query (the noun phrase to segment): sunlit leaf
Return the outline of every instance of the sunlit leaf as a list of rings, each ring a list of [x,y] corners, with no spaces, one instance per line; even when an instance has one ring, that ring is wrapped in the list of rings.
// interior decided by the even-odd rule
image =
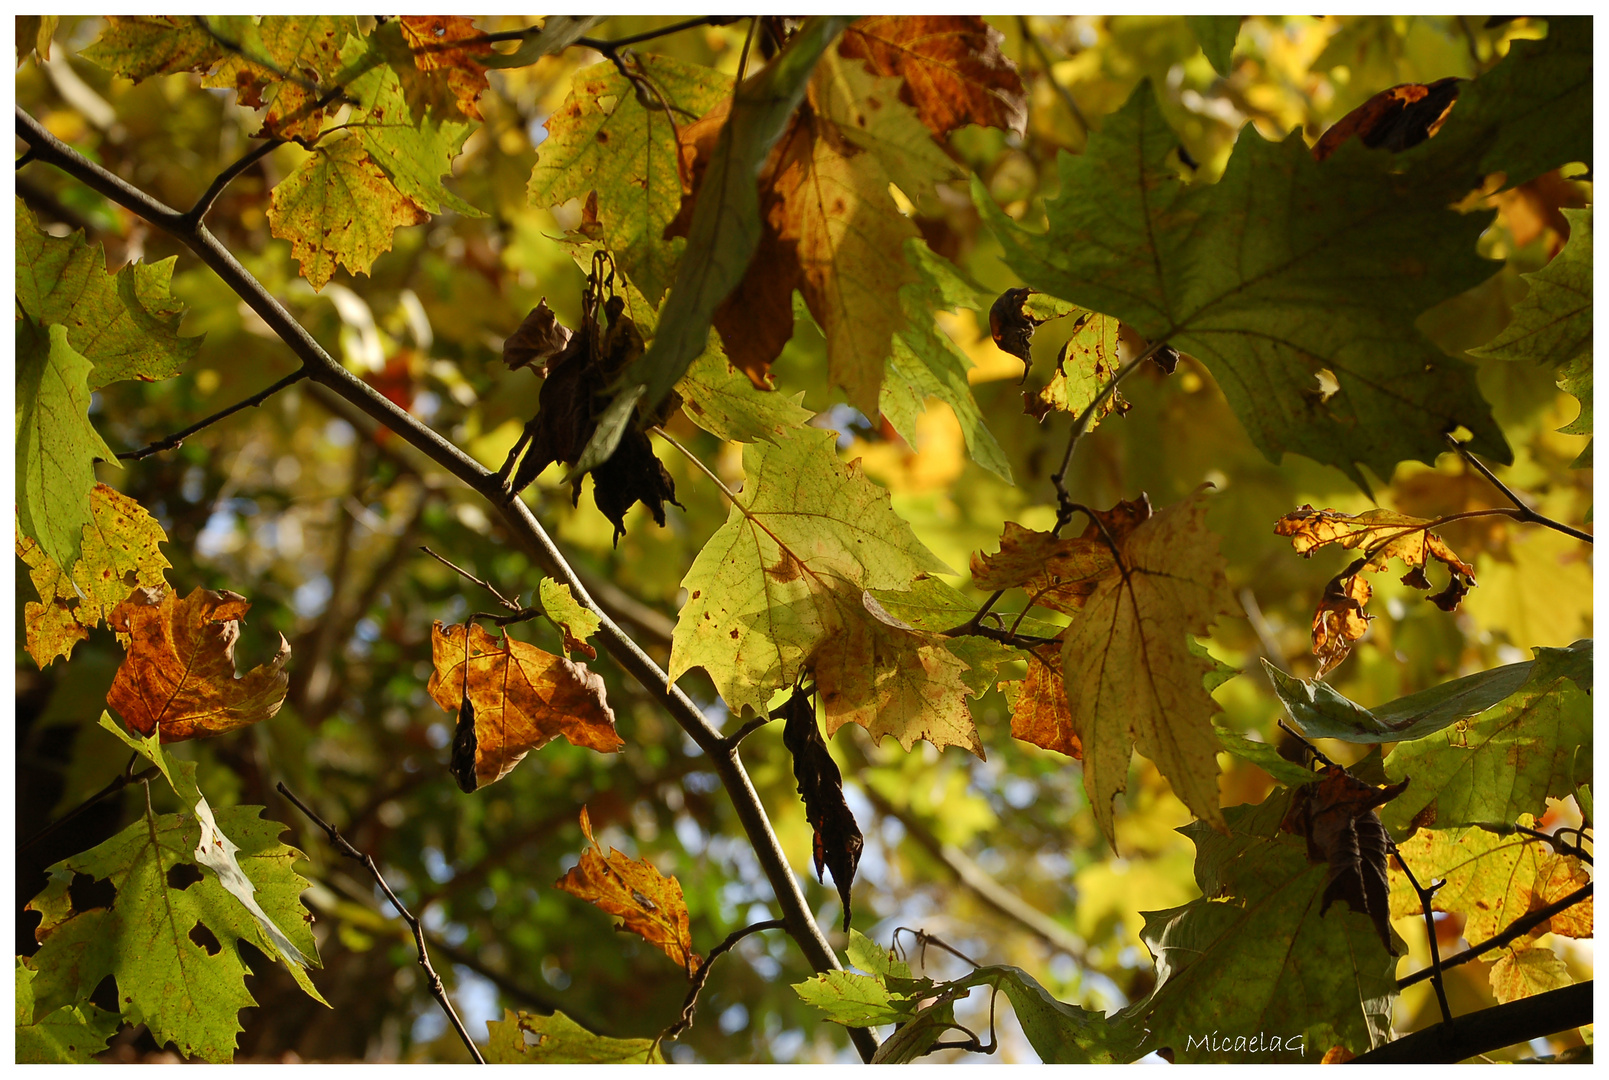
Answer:
[[[473,119],[482,119],[476,100],[488,85],[484,59],[493,53],[489,43],[461,44],[455,43],[484,38],[484,33],[475,27],[470,17],[459,15],[401,16],[398,20],[403,36],[413,51],[415,63],[422,72],[445,71],[450,88],[462,112]]]
[[[682,398],[682,409],[693,422],[720,438],[738,442],[773,441],[786,429],[801,427],[813,414],[802,406],[803,391],[788,393],[757,389],[751,380],[733,369],[721,352],[711,349],[695,360],[676,387]]]
[[[622,920],[624,928],[643,937],[677,964],[685,968],[689,979],[696,975],[702,961],[692,947],[688,913],[680,884],[674,876],[666,877],[645,860],[633,859],[612,848],[606,857],[593,835],[586,807],[580,811],[581,830],[592,847],[582,850],[579,863],[554,885]]]
[[[92,1055],[101,1052],[119,1026],[118,1017],[88,1003],[60,1007],[36,1018],[32,983],[37,974],[19,955],[16,962],[15,993],[15,1059],[18,1064],[92,1064],[96,1061]]]
[[[1550,947],[1508,948],[1500,953],[1489,971],[1489,979],[1493,992],[1499,1003],[1514,1001],[1572,985],[1574,980],[1564,962]]]
[[[618,1039],[596,1035],[578,1025],[561,1011],[548,1015],[504,1009],[504,1019],[487,1021],[488,1039],[483,1055],[489,1064],[629,1064],[664,1063],[663,1053],[654,1039]]]
[[[467,792],[502,778],[529,752],[562,735],[574,745],[610,754],[624,747],[615,727],[613,711],[605,700],[603,680],[585,667],[505,635],[499,642],[477,624],[444,626],[438,621],[432,631],[433,670],[426,691],[442,708],[459,716],[460,732],[454,743],[454,771]],[[461,707],[467,699],[471,707],[467,714]]]
[[[844,57],[863,60],[870,71],[903,79],[902,99],[915,106],[923,122],[939,137],[967,124],[980,124],[1022,133],[1026,119],[1026,94],[1014,66],[999,48],[1003,36],[979,16],[947,15],[870,16],[858,20],[846,30],[839,50]]]
[[[577,651],[584,653],[588,659],[596,659],[596,649],[585,643],[584,639],[596,633],[600,624],[598,616],[580,605],[571,592],[569,586],[544,577],[539,584],[538,595],[544,614],[561,633],[566,653]]]

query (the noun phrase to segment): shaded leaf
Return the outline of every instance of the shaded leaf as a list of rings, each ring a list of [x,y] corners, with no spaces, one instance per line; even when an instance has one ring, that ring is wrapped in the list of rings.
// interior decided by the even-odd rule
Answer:
[[[29,568],[31,580],[41,600],[26,602],[24,617],[27,649],[41,668],[70,653],[77,642],[86,639],[89,631],[106,620],[112,609],[138,587],[157,588],[165,585],[164,571],[171,566],[158,547],[168,540],[160,525],[138,503],[101,483],[90,491],[90,523],[84,527],[80,559],[67,575],[36,542],[18,532],[15,552]]]
[[[41,947],[32,960],[39,973],[33,984],[38,1009],[49,1011],[88,998],[106,975],[116,976],[123,1022],[146,1024],[159,1045],[172,1041],[181,1054],[220,1063],[231,1060],[239,1027],[236,1012],[256,1004],[243,982],[248,970],[236,946],[243,939],[273,956],[275,950],[252,915],[211,875],[193,871],[202,828],[193,814],[154,815],[148,808],[143,817],[104,844],[51,866],[49,886],[28,905],[42,916],[36,935]],[[317,955],[298,896],[309,884],[292,869],[301,853],[277,841],[285,826],[259,818],[262,807],[234,806],[217,812],[217,825],[239,844],[241,867],[281,926],[289,927],[306,955]],[[105,906],[77,907],[75,880],[103,881],[112,898]],[[190,875],[173,871],[190,866]]]
[[[1257,1060],[1297,1062],[1312,1048],[1343,1045],[1356,1055],[1390,1040],[1396,961],[1382,944],[1369,917],[1342,907],[1320,915],[1320,895],[1326,888],[1329,868],[1309,862],[1305,843],[1278,831],[1291,799],[1282,795],[1257,806],[1236,806],[1223,811],[1232,836],[1219,835],[1199,821],[1181,829],[1197,846],[1195,877],[1204,897],[1180,907],[1145,913],[1143,939],[1156,961],[1157,988],[1123,1015],[1148,1032],[1143,1048],[1178,1062],[1245,1061],[1245,1046],[1236,1051],[1232,1039],[1211,1039],[1210,1033],[1278,1038],[1278,1045],[1265,1041]]]
[[[1030,530],[1014,522],[1006,522],[997,554],[974,553],[969,564],[975,588],[991,590],[1023,588],[1032,604],[1068,613],[1080,610],[1101,581],[1113,574],[1117,560],[1110,546],[1101,538],[1098,526],[1091,524],[1082,537],[1061,539],[1050,533]],[[1148,503],[1143,510],[1149,517]],[[1120,502],[1119,507],[1132,505]]]
[[[1319,161],[1325,160],[1346,140],[1355,137],[1366,147],[1396,153],[1417,145],[1438,132],[1452,109],[1465,80],[1450,76],[1429,84],[1402,84],[1379,92],[1332,125],[1313,146],[1313,157]]]
[[[692,949],[688,914],[679,881],[674,877],[666,877],[645,860],[635,860],[612,848],[606,857],[593,835],[586,807],[580,811],[581,830],[592,847],[582,851],[579,863],[554,885],[623,920],[624,928],[638,934],[676,963],[684,967],[690,979],[697,973],[702,961]]]
[[[1407,780],[1382,789],[1357,779],[1338,766],[1328,766],[1318,783],[1299,786],[1293,790],[1289,809],[1281,823],[1281,830],[1306,838],[1309,861],[1327,863],[1329,873],[1320,908],[1321,916],[1336,899],[1344,900],[1351,910],[1370,917],[1386,950],[1395,956],[1387,914],[1387,858],[1392,844],[1381,823],[1376,809],[1401,794],[1408,784]]]
[[[1124,108],[1106,119],[1081,156],[1060,155],[1061,194],[1047,201],[1048,232],[1032,235],[1009,221],[975,180],[973,199],[1006,246],[1006,261],[1029,286],[1120,319],[1149,341],[1161,340],[1201,360],[1214,376],[1254,442],[1272,461],[1288,449],[1340,468],[1361,485],[1358,462],[1387,477],[1401,459],[1432,461],[1446,448],[1440,433],[1461,423],[1473,432],[1476,449],[1506,463],[1511,456],[1474,384],[1472,367],[1441,354],[1413,325],[1421,312],[1490,276],[1492,265],[1475,256],[1475,241],[1487,219],[1453,212],[1446,205],[1463,193],[1437,183],[1406,184],[1386,173],[1376,155],[1346,149],[1318,165],[1298,137],[1276,144],[1245,130],[1218,184],[1180,185],[1169,161],[1179,141],[1164,120],[1148,83],[1141,84]],[[1320,388],[1319,373],[1328,371],[1339,388],[1327,395]]]
[[[443,71],[460,110],[467,116],[477,120],[482,119],[476,100],[488,85],[484,60],[494,52],[489,43],[455,44],[470,39],[481,39],[485,35],[474,26],[471,18],[466,16],[405,16],[398,19],[403,37],[412,49],[416,65],[421,72]]]
[[[86,380],[91,391],[123,379],[157,380],[170,377],[195,356],[203,338],[178,335],[183,309],[169,289],[175,258],[150,264],[133,261],[114,274],[107,273],[101,244],[88,245],[82,230],[60,239],[40,230],[20,197],[16,205],[16,286],[18,307],[39,322],[65,325],[70,345],[94,366]]]
[[[163,743],[221,734],[273,717],[283,703],[290,682],[283,669],[291,654],[283,635],[275,658],[237,678],[233,651],[250,602],[237,594],[197,588],[181,601],[173,589],[138,588],[112,610],[105,621],[115,632],[128,635],[127,652],[106,699],[129,727],[145,736],[159,731]]]
[[[118,1017],[86,1002],[60,1007],[36,1018],[32,985],[36,972],[27,965],[23,957],[18,956],[16,962],[15,993],[15,1059],[18,1064],[95,1064],[93,1055],[102,1051],[119,1026]]]
[[[831,870],[843,904],[845,932],[849,931],[851,919],[851,888],[863,845],[862,834],[844,798],[840,771],[830,755],[817,726],[814,705],[808,693],[796,690],[782,709],[785,720],[783,740],[792,757],[794,773],[813,832],[813,857],[819,881],[824,867]]]
[[[293,16],[268,16],[261,19],[202,17],[225,51],[216,69],[203,80],[203,85],[234,88],[242,105],[267,108],[260,133],[309,143],[316,139],[329,112],[339,108],[339,103],[317,104],[337,82],[342,66],[342,52],[349,35],[358,28],[350,16],[301,15]]]
[[[1276,781],[1288,787],[1292,787],[1314,783],[1320,778],[1312,770],[1283,758],[1276,747],[1264,742],[1253,741],[1241,734],[1215,724],[1214,729],[1220,745],[1229,753],[1260,768]]]
[[[207,71],[229,54],[227,50],[197,19],[185,16],[107,16],[105,28],[95,42],[80,52],[81,56],[125,78],[137,81],[156,75],[187,71]]]
[[[467,721],[473,733],[472,767],[455,774],[467,792],[502,778],[529,752],[562,735],[573,745],[613,754],[624,746],[615,728],[614,713],[605,700],[603,679],[585,667],[505,635],[499,642],[477,624],[444,626],[438,620],[432,628],[432,673],[426,690],[441,707],[465,720],[460,707],[469,702]]]
[[[561,1011],[548,1016],[529,1012],[504,1009],[504,1019],[487,1021],[488,1038],[484,1054],[488,1064],[661,1064],[665,1060],[655,1039],[617,1039],[596,1035],[577,1024]]]
[[[303,275],[317,291],[332,278],[338,264],[353,273],[367,273],[375,258],[391,248],[395,229],[428,221],[430,214],[396,188],[371,158],[358,138],[328,138],[272,191],[268,216],[275,236],[290,241]]]
[[[1591,641],[1564,649],[1534,648],[1535,661],[1516,666],[1530,669],[1522,686],[1495,707],[1411,741],[1400,741],[1384,763],[1390,778],[1413,777],[1414,783],[1408,794],[1385,811],[1386,822],[1399,829],[1411,821],[1444,827],[1475,822],[1512,821],[1521,813],[1542,814],[1548,798],[1564,798],[1592,776]]]
[[[669,670],[673,680],[694,666],[705,668],[729,709],[764,712],[774,691],[793,683],[816,649],[850,622],[872,619],[861,600],[862,589],[904,590],[923,571],[948,572],[892,510],[887,491],[867,480],[859,464],[841,465],[833,448],[835,437],[831,431],[801,429],[780,435],[775,443],[752,443],[744,446],[744,486],[724,525],[704,546],[681,583],[688,593],[674,632]]]
[[[922,120],[935,135],[942,136],[971,122],[1022,133],[1026,122],[1026,94],[1015,67],[999,48],[1003,36],[979,16],[950,15],[864,16],[846,29],[838,51],[846,58],[863,60],[868,69],[880,75],[900,77],[904,82],[901,99],[915,107]]]
[[[48,61],[50,57],[50,48],[56,28],[59,22],[59,16],[29,16],[17,15],[15,19],[15,27],[18,64],[24,62],[30,53],[35,53],[40,60]]]
[[[587,608],[582,607],[572,594],[569,586],[544,577],[538,585],[538,598],[545,615],[561,633],[566,654],[575,651],[583,652],[589,660],[596,658],[596,649],[582,640],[598,632],[600,618]]]
[[[1205,500],[1203,489],[1139,522],[1116,542],[1114,573],[1101,579],[1069,626],[1063,645],[1063,667],[1075,732],[1083,748],[1084,783],[1101,830],[1115,844],[1112,799],[1126,787],[1131,754],[1136,749],[1152,761],[1190,811],[1216,828],[1224,827],[1218,805],[1216,739],[1209,719],[1218,709],[1201,681],[1214,668],[1211,661],[1192,654],[1190,635],[1205,635],[1218,616],[1236,611],[1213,535],[1204,528]]]
[[[41,552],[58,566],[74,566],[80,557],[84,526],[91,523],[90,493],[95,484],[93,462],[99,460],[115,463],[115,456],[89,421],[91,363],[71,346],[67,328],[58,324],[43,326],[25,313],[16,320],[16,498],[17,528],[21,534],[37,542]]]
[[[1057,357],[1056,368],[1049,383],[1038,391],[1024,393],[1024,412],[1042,421],[1051,409],[1078,416],[1094,402],[1105,386],[1112,381],[1121,365],[1119,350],[1119,323],[1114,319],[1093,312],[1081,312],[1075,324],[1075,329]],[[1102,419],[1114,412],[1123,415],[1131,406],[1115,388],[1094,411],[1085,430],[1093,429]]]
[[[673,279],[685,241],[666,237],[666,229],[680,209],[683,191],[676,134],[655,96],[641,102],[630,83],[612,63],[604,62],[576,72],[567,100],[546,122],[548,136],[540,145],[529,188],[532,204],[548,206],[596,193],[597,236],[650,303],[657,305]],[[711,68],[658,56],[638,56],[642,74],[671,106],[701,117],[731,96],[731,79]]]
[[[1241,17],[1234,15],[1186,15],[1186,20],[1212,67],[1221,76],[1228,76],[1232,68],[1232,51],[1240,29]]]
[[[641,407],[651,413],[705,349],[715,309],[742,279],[760,240],[759,190],[755,180],[802,98],[815,62],[847,20],[836,17],[811,17],[761,72],[744,81],[735,94],[728,123],[723,124],[698,189],[698,200],[688,228],[688,240],[654,338],[644,356],[625,373],[617,401],[641,402]],[[582,459],[586,466],[608,458],[629,425],[631,413],[625,408],[610,427],[600,426]]]
[[[1590,879],[1589,871],[1573,856],[1557,855],[1547,844],[1521,835],[1501,835],[1481,829],[1422,829],[1397,846],[1418,880],[1446,879],[1432,901],[1433,910],[1462,914],[1465,919],[1464,937],[1471,942],[1483,941],[1506,929],[1511,923],[1576,891]],[[1519,941],[1532,941],[1549,932],[1576,938],[1592,937],[1592,900],[1588,900],[1542,922]],[[1423,914],[1423,906],[1402,871],[1392,865],[1390,907],[1393,919]],[[1527,813],[1516,818],[1519,825],[1535,829],[1536,821]]]
[[[572,332],[559,321],[547,305],[545,297],[527,315],[513,335],[505,340],[501,356],[511,371],[528,366],[545,371],[550,361],[561,355],[572,338]]]
[[[802,407],[803,391],[791,394],[758,389],[748,377],[733,369],[722,352],[710,348],[692,364],[675,388],[682,398],[682,409],[694,423],[722,439],[743,442],[761,440],[774,441],[782,431],[802,426],[814,414]]]

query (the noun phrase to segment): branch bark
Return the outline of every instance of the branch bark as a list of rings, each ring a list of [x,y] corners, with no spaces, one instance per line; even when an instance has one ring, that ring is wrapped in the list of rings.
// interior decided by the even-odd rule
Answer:
[[[1407,1063],[1411,1064],[1452,1063],[1518,1043],[1592,1023],[1593,982],[1589,981],[1461,1016],[1414,1033],[1352,1059],[1352,1064]]]
[[[381,423],[485,499],[499,514],[520,545],[571,589],[577,601],[600,617],[599,637],[614,660],[666,708],[677,723],[710,758],[778,901],[787,929],[816,971],[840,970],[842,966],[813,917],[738,754],[687,695],[669,681],[665,673],[595,600],[523,500],[507,497],[495,474],[336,362],[280,302],[270,294],[201,221],[174,210],[86,158],[50,134],[34,117],[17,107],[17,135],[35,152],[36,160],[51,164],[184,243],[264,320],[305,366],[311,379]],[[867,1029],[851,1029],[850,1034],[862,1058],[869,1061],[878,1043]]]

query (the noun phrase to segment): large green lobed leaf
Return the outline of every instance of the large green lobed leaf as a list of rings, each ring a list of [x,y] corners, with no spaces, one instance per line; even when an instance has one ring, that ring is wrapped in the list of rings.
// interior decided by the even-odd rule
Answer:
[[[1060,156],[1061,194],[1047,202],[1048,231],[1035,235],[1009,221],[975,181],[974,199],[1006,246],[1006,262],[1031,286],[1128,322],[1149,340],[1163,339],[1207,364],[1254,442],[1272,460],[1289,450],[1338,467],[1361,485],[1360,463],[1387,478],[1401,459],[1431,462],[1446,448],[1441,433],[1462,424],[1474,433],[1474,448],[1507,463],[1510,453],[1475,386],[1473,367],[1440,353],[1413,325],[1422,311],[1488,278],[1496,266],[1475,256],[1475,242],[1489,218],[1447,209],[1454,196],[1444,184],[1410,183],[1386,171],[1387,158],[1350,143],[1320,165],[1297,134],[1276,144],[1245,128],[1221,180],[1213,185],[1182,185],[1171,162],[1180,142],[1164,120],[1150,84],[1141,84],[1121,111],[1109,117],[1081,156]],[[1328,371],[1339,387],[1326,396],[1319,374]]]
[[[91,1064],[96,1060],[91,1056],[101,1051],[119,1026],[118,1017],[86,1002],[57,1008],[36,1017],[32,983],[38,974],[19,956],[16,961],[15,994],[15,1059],[18,1064]]]

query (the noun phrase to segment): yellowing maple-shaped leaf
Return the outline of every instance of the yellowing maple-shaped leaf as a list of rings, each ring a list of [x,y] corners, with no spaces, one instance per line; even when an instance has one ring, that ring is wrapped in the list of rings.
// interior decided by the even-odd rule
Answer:
[[[458,15],[434,16],[400,16],[399,21],[403,36],[413,51],[415,64],[422,72],[443,71],[459,107],[465,115],[478,120],[482,118],[475,99],[487,88],[486,68],[482,62],[493,51],[470,17]]]
[[[645,860],[635,860],[612,848],[606,857],[593,835],[588,812],[583,805],[579,818],[582,832],[592,847],[581,852],[580,862],[554,885],[623,920],[624,928],[638,934],[686,970],[690,979],[697,974],[702,959],[693,951],[687,909],[679,881],[674,876],[666,877]]]
[[[168,539],[158,522],[135,501],[103,484],[96,484],[90,495],[91,522],[84,527],[81,557],[68,575],[36,543],[18,531],[15,552],[26,564],[40,600],[26,603],[24,618],[27,649],[42,669],[57,658],[70,656],[75,643],[88,637],[88,631],[103,622],[114,607],[136,587],[161,587],[165,581],[163,572],[171,565],[157,546]]]
[[[540,145],[529,188],[532,203],[547,206],[596,193],[596,230],[620,267],[650,302],[657,304],[671,282],[685,241],[678,237],[666,238],[665,230],[681,207],[683,189],[676,133],[661,107],[639,101],[631,84],[612,63],[604,62],[577,72],[565,104],[546,121],[548,136]],[[672,106],[701,117],[731,97],[731,81],[711,68],[647,54],[639,58],[644,74]]]
[[[1075,730],[1062,670],[1060,643],[1035,648],[1029,655],[1026,674],[1019,687],[1012,688],[1003,682],[1001,687],[1016,695],[1012,702],[1011,731],[1014,738],[1082,760],[1082,744]]]
[[[467,791],[493,782],[507,774],[530,750],[537,749],[561,735],[573,744],[605,753],[617,752],[624,745],[615,729],[613,713],[605,700],[603,680],[585,667],[505,635],[499,642],[477,624],[444,626],[438,621],[432,630],[433,671],[426,690],[443,709],[459,715],[460,731],[454,742],[454,770]],[[463,780],[472,775],[476,783],[465,785]],[[466,695],[466,671],[468,710],[462,708]]]
[[[665,1063],[657,1039],[619,1039],[593,1034],[559,1011],[549,1015],[504,1009],[504,1019],[487,1021],[488,1035],[485,1056],[489,1064],[628,1064]]]
[[[1544,946],[1520,947],[1510,946],[1501,952],[1489,971],[1489,979],[1494,995],[1501,1004],[1573,985],[1574,980],[1563,960],[1550,948]]]
[[[1100,537],[1097,526],[1091,525],[1083,537],[1061,539],[1050,533],[1027,529],[1015,522],[1007,522],[997,554],[974,553],[970,566],[975,587],[990,590],[1024,588],[1031,604],[1069,613],[1079,609],[1100,581],[1113,571],[1116,559],[1109,545]]]
[[[764,711],[771,696],[816,660],[829,689],[845,694],[840,705],[828,707],[829,730],[840,715],[902,739],[930,738],[975,749],[971,725],[957,723],[955,683],[965,670],[936,653],[939,638],[888,623],[867,605],[865,590],[909,590],[923,571],[948,572],[892,510],[887,492],[867,480],[858,463],[842,465],[836,457],[833,432],[806,428],[780,434],[776,441],[745,446],[745,482],[725,525],[705,545],[682,582],[690,597],[679,614],[669,663],[672,680],[694,666],[705,668],[730,709]],[[939,679],[917,695],[914,679]]]
[[[1214,665],[1191,649],[1190,635],[1205,635],[1218,617],[1236,610],[1213,535],[1205,528],[1205,488],[1141,521],[1117,539],[1113,572],[1098,584],[1068,628],[1063,643],[1063,669],[1075,733],[1083,749],[1084,781],[1096,818],[1108,839],[1115,842],[1111,799],[1125,788],[1133,749],[1149,757],[1192,813],[1217,828],[1224,826],[1218,803],[1216,754],[1219,748],[1210,720],[1217,707],[1201,682]]]
[[[1421,829],[1397,847],[1419,880],[1446,879],[1447,884],[1435,893],[1433,910],[1460,913],[1466,918],[1464,937],[1472,943],[1487,940],[1529,913],[1561,899],[1588,883],[1589,873],[1574,856],[1557,855],[1547,844],[1521,835],[1504,836],[1478,828],[1463,830]],[[1592,936],[1592,902],[1590,898],[1542,922],[1520,940],[1533,940],[1548,932],[1579,938]],[[1393,919],[1423,914],[1418,895],[1394,861],[1390,867],[1390,908]],[[1536,824],[1531,815],[1521,815],[1517,824],[1534,829]]]
[[[584,653],[588,659],[596,659],[596,649],[583,640],[597,632],[600,625],[599,617],[576,601],[568,585],[544,577],[539,584],[538,595],[545,616],[560,631],[566,653],[577,651]]]
[[[236,677],[234,650],[249,602],[237,594],[197,588],[181,601],[171,588],[139,588],[111,610],[105,621],[116,632],[127,635],[127,652],[106,699],[129,727],[145,736],[159,730],[164,743],[225,733],[275,716],[283,702],[289,682],[283,669],[291,650],[282,634],[280,648],[272,661],[255,667],[243,677]]]
[[[1026,92],[1014,66],[999,49],[1002,35],[977,15],[865,16],[846,29],[838,49],[844,57],[864,60],[868,68],[882,75],[897,75],[905,81],[901,99],[915,105],[924,123],[939,137],[971,122],[1022,133],[1026,120]]]

